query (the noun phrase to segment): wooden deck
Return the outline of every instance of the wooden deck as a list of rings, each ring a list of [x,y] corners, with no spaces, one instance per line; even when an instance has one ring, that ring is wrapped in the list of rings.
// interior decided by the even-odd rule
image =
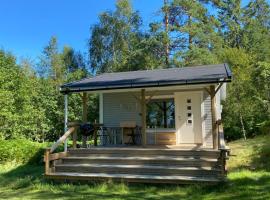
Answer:
[[[116,181],[154,183],[171,183],[180,184],[201,182],[208,183],[217,183],[225,180],[225,176],[220,159],[220,151],[211,149],[191,149],[187,147],[179,146],[149,146],[145,147],[98,147],[86,149],[71,149],[65,154],[51,154],[51,159],[49,168],[44,175],[48,178],[59,180],[105,180],[110,179]]]
[[[226,180],[226,161],[229,151],[225,144],[224,139],[222,126],[220,126],[217,144],[219,149],[206,149],[199,145],[162,145],[128,146],[106,147],[76,148],[76,129],[71,127],[51,148],[46,149],[44,158],[45,164],[45,177],[58,180],[86,180],[90,181],[97,180],[106,180],[108,179],[116,181],[133,182],[158,183],[166,183],[181,184],[202,182],[205,183],[217,183]],[[73,148],[69,148],[67,152],[53,153],[59,145],[65,141],[73,132]]]

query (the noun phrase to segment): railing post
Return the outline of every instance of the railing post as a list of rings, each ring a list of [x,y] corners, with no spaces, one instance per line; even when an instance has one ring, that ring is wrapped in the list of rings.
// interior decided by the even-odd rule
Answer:
[[[68,129],[68,125],[67,127],[68,121],[68,98],[67,94],[65,94],[64,99],[64,105],[65,103],[64,108],[64,131],[65,133]],[[64,145],[64,151],[67,152],[67,149],[68,139],[66,139]]]
[[[215,96],[216,90],[215,92],[215,87],[216,86],[212,85],[210,87],[211,104],[211,108],[212,122],[212,129],[213,145],[213,149],[218,149],[217,138],[218,140],[217,136],[217,132],[216,115],[216,108],[215,103],[216,99]]]
[[[142,134],[142,142],[144,147],[147,143],[146,128],[146,108],[145,95],[146,95],[145,93],[145,89],[141,89],[141,118]]]
[[[73,142],[73,149],[77,148],[77,128],[75,128],[75,130],[72,136]]]
[[[221,168],[221,173],[222,177],[225,177],[227,174],[226,164],[227,154],[227,150],[223,149],[220,149],[220,159],[219,157]]]
[[[97,146],[97,127],[98,126],[94,125],[94,146]]]
[[[87,123],[87,99],[88,97],[86,92],[83,92],[82,99],[82,104],[83,102],[82,109],[83,107],[82,114],[83,115],[82,118],[83,123]],[[82,146],[83,148],[87,148],[87,138],[86,136],[82,136]]]
[[[44,159],[45,165],[45,175],[51,174],[50,173],[50,148],[47,148],[45,151]]]

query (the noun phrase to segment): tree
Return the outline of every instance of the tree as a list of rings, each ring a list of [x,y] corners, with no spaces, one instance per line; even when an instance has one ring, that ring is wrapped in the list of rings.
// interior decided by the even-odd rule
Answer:
[[[260,104],[260,106],[263,111],[260,115],[261,120],[258,124],[258,125],[263,133],[269,133],[270,129],[270,63],[264,62],[257,62],[254,68],[254,72],[252,78],[253,84],[256,85],[256,99]]]
[[[246,120],[251,113],[250,106],[247,105],[252,102],[252,94],[254,94],[253,88],[250,83],[251,76],[251,70],[250,65],[251,59],[249,55],[244,52],[246,51],[236,48],[224,50],[223,58],[231,67],[233,72],[234,78],[233,82],[228,86],[228,97],[225,103],[224,112],[225,130],[231,134],[231,138],[235,133],[235,138],[240,137],[236,135],[237,132],[242,134],[243,138],[247,138],[247,124]],[[237,131],[237,126],[239,128]],[[236,128],[236,130],[233,129]]]
[[[86,60],[82,53],[81,52],[77,52],[72,48],[68,46],[64,46],[62,53],[62,58],[64,66],[66,73],[72,73],[78,70],[82,70],[85,74],[85,77],[87,73],[87,69]]]
[[[45,139],[54,140],[63,134],[64,122],[63,124],[64,114],[64,96],[59,92],[59,88],[63,83],[78,80],[86,77],[89,75],[87,71],[87,65],[84,56],[80,52],[76,52],[73,48],[66,46],[61,50],[58,46],[56,37],[52,37],[47,45],[44,47],[39,64],[43,68],[46,73],[43,73],[39,81],[42,86],[39,90],[39,100],[38,105],[42,108],[46,108],[45,114],[47,121],[46,125],[48,131],[44,135]],[[69,95],[69,120],[72,121],[77,120],[81,120],[82,104],[80,95],[76,94],[71,94],[73,95]],[[95,102],[96,97],[94,96],[90,98],[91,102]],[[95,107],[94,103],[91,103],[89,106]],[[92,118],[97,115],[92,113],[91,113]],[[96,108],[94,111],[96,112]]]
[[[262,0],[254,0],[249,2],[249,4],[243,8],[243,33],[242,46],[248,51],[256,56],[256,61],[265,61],[270,62],[270,33],[269,35],[270,27],[270,9],[269,5],[266,1]]]
[[[6,139],[6,138],[10,138],[12,137],[17,133],[16,128],[14,125],[17,117],[15,104],[16,98],[16,92],[19,82],[19,69],[16,63],[15,57],[10,54],[5,52],[2,50],[0,50],[0,103],[1,107],[0,108],[0,137]]]
[[[214,16],[210,15],[206,7],[201,1],[174,0],[170,5],[169,11],[170,35],[171,47],[171,51],[174,52],[174,64],[184,66],[190,65],[203,64],[216,63],[217,61],[214,51],[217,51],[220,46],[220,39],[216,31],[218,23]]]
[[[94,25],[91,29],[91,35],[89,43],[90,64],[93,71],[101,72],[110,71],[131,71],[139,67],[128,61],[134,59],[131,57],[137,56],[140,50],[137,49],[139,44],[142,39],[142,36],[140,31],[141,19],[137,12],[133,11],[129,1],[127,0],[118,0],[116,6],[116,10],[113,12],[109,11],[102,13],[99,17],[99,23]]]
[[[241,0],[222,0],[219,5],[219,21],[221,22],[221,26],[220,33],[222,36],[224,40],[224,45],[228,47],[237,48],[241,47],[242,33],[241,25],[242,23],[242,15],[241,4]]]
[[[40,97],[40,90],[42,86],[36,74],[32,68],[32,64],[29,60],[25,59],[17,66],[15,57],[1,50],[0,55],[0,75],[1,79],[0,90],[0,104],[1,102],[0,115],[0,137],[5,139],[25,137],[33,140],[40,141],[44,139],[44,134],[49,130],[47,120],[45,113],[46,106],[41,105],[44,99]]]

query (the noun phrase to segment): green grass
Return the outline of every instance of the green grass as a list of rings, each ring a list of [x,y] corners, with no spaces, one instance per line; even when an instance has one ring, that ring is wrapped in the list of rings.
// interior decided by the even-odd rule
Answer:
[[[216,200],[214,199],[229,200],[234,199],[239,200],[254,199],[259,200],[266,199],[270,199],[270,136],[261,136],[245,141],[241,140],[233,142],[229,144],[232,150],[232,155],[228,163],[230,172],[228,176],[229,181],[219,185],[164,185],[142,184],[130,184],[106,182],[99,183],[83,184],[55,183],[43,179],[42,174],[44,170],[42,166],[33,166],[28,164],[20,165],[11,162],[0,165],[0,199],[91,199],[124,199],[128,200],[143,199],[178,199],[199,199]]]

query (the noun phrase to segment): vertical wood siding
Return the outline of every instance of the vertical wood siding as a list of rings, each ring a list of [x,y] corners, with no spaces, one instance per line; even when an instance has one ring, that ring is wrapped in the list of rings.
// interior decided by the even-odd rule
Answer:
[[[213,147],[212,132],[212,123],[211,106],[211,99],[209,94],[205,91],[204,92],[204,115],[203,119],[205,124],[204,137],[203,141],[205,146],[211,148]]]
[[[120,122],[129,121],[135,121],[137,125],[141,125],[140,107],[140,103],[138,101],[134,96],[134,95],[139,96],[135,92],[133,96],[132,93],[104,93],[103,96],[103,121],[105,126],[110,127],[119,127],[120,123]]]

